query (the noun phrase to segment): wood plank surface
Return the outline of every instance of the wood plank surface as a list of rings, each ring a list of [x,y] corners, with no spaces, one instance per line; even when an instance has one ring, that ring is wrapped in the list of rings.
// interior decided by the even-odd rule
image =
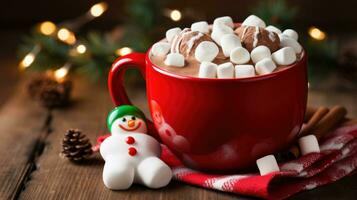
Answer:
[[[172,181],[169,186],[158,190],[153,190],[137,185],[126,191],[111,191],[105,188],[102,181],[102,174],[103,162],[99,155],[83,164],[77,165],[60,158],[59,154],[61,147],[60,143],[64,133],[69,128],[80,128],[93,142],[100,135],[106,132],[105,121],[107,113],[111,110],[112,104],[110,100],[105,86],[91,85],[83,81],[76,81],[75,86],[74,97],[75,103],[70,107],[64,110],[53,111],[52,131],[47,137],[45,150],[37,161],[38,169],[33,172],[24,190],[20,195],[20,199],[154,199],[233,199],[246,199],[237,195],[228,194],[204,189],[179,183]],[[131,95],[134,102],[141,101],[142,107],[147,103],[141,100],[145,97],[137,93]]]
[[[0,114],[0,150],[1,154],[0,165],[0,199],[12,199],[17,197],[22,188],[28,174],[35,169],[34,160],[37,154],[41,153],[42,142],[41,138],[46,134],[46,129],[44,126],[47,112],[34,102],[30,100],[27,94],[26,87],[27,80],[23,80],[16,89],[13,96],[1,107]]]
[[[251,199],[251,198],[204,189],[172,181],[169,186],[159,190],[153,190],[137,185],[126,191],[111,191],[105,188],[102,182],[102,175],[103,161],[99,155],[79,166],[59,157],[59,153],[61,149],[61,141],[66,130],[70,128],[79,128],[88,136],[93,143],[98,136],[106,133],[105,121],[107,113],[113,106],[111,102],[105,84],[94,84],[79,77],[74,83],[73,102],[70,107],[52,111],[50,116],[52,120],[48,120],[48,113],[35,102],[29,100],[25,85],[27,81],[22,81],[17,88],[15,94],[0,108],[0,150],[3,154],[3,158],[0,162],[0,199],[127,199]],[[338,195],[342,199],[353,199],[357,191],[356,185],[357,173],[332,184],[297,194],[292,199],[320,198],[333,199]],[[316,105],[331,105],[338,104],[347,105],[350,116],[357,116],[354,100],[355,94],[340,93],[328,94],[322,92],[310,91],[309,98],[309,104]],[[129,89],[129,94],[132,98],[134,103],[144,110],[148,114],[145,91],[141,86]]]

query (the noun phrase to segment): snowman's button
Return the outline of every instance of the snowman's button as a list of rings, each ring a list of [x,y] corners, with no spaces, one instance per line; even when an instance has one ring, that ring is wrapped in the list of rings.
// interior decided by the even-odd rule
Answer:
[[[126,139],[126,143],[128,144],[132,144],[135,143],[135,139],[131,136],[128,136]]]
[[[137,154],[137,150],[133,147],[129,147],[131,148],[128,148],[128,154],[131,156],[135,156]]]

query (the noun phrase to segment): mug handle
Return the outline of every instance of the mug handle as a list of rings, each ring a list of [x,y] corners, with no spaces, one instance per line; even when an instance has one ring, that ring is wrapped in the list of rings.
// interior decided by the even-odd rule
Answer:
[[[108,81],[108,86],[111,98],[113,102],[116,106],[125,105],[133,105],[128,97],[128,96],[124,87],[124,79],[125,71],[130,67],[139,69],[140,72],[143,78],[146,79],[146,63],[145,59],[146,55],[145,53],[130,53],[115,60],[109,72]],[[146,118],[148,129],[149,134],[153,136],[160,141],[159,136],[152,121]]]

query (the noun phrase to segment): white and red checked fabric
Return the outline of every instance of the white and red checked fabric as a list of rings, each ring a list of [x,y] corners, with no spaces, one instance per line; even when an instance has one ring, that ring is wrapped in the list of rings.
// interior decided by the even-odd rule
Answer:
[[[357,164],[357,125],[351,125],[353,126],[341,127],[330,133],[320,141],[320,146],[321,152],[308,154],[297,159],[284,163],[279,163],[281,171],[271,173],[260,177],[259,172],[252,174],[242,174],[220,175],[209,174],[190,169],[182,165],[180,161],[169,151],[167,147],[163,146],[162,159],[173,168],[174,179],[182,182],[210,189],[263,198],[270,199],[279,199],[286,198],[298,192],[306,190],[310,190],[319,186],[334,182],[345,176],[356,172]]]

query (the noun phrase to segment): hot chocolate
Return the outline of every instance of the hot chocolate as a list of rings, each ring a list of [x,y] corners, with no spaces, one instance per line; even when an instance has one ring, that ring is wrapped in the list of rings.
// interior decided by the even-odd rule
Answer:
[[[205,78],[242,78],[268,74],[283,69],[300,60],[303,54],[301,45],[297,41],[298,35],[294,30],[288,29],[282,32],[277,28],[271,25],[266,27],[265,22],[256,16],[251,15],[240,24],[234,24],[230,17],[222,17],[215,19],[213,26],[204,21],[193,23],[191,28],[179,29],[181,28],[172,28],[166,32],[166,38],[159,42],[154,44],[150,52],[150,58],[152,62],[161,68],[174,74],[185,76]]]

